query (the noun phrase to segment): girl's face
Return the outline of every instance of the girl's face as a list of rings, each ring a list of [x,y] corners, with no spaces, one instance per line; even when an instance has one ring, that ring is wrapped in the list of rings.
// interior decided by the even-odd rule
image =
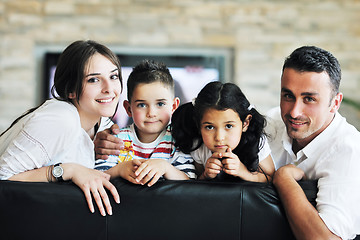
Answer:
[[[218,110],[211,108],[205,111],[200,123],[201,133],[204,144],[213,152],[225,152],[227,148],[234,149],[237,147],[241,139],[242,133],[246,131],[248,127],[251,117],[251,115],[248,115],[245,121],[242,122],[237,112],[231,109],[223,110]]]
[[[109,59],[98,53],[95,53],[89,60],[85,69],[83,84],[83,90],[78,103],[75,99],[75,93],[70,94],[70,98],[74,99],[74,103],[79,113],[81,121],[82,127],[86,130],[93,127],[95,123],[99,121],[100,117],[111,117],[114,113],[119,100],[121,90],[121,86],[119,78],[119,69]]]

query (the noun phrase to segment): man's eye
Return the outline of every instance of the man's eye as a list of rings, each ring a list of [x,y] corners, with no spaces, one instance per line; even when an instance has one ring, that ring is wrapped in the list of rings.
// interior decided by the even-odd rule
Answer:
[[[293,97],[293,95],[289,94],[283,94],[283,97],[287,99],[292,99]]]
[[[310,97],[306,97],[303,99],[307,102],[313,102],[316,100],[314,98]]]
[[[165,106],[165,103],[164,102],[160,102],[156,104],[160,107]]]

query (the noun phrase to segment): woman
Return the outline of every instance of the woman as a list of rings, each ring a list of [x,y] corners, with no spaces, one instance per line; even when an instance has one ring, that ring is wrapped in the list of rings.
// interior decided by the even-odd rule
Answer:
[[[113,213],[105,188],[109,190],[118,204],[120,202],[117,190],[110,182],[110,175],[93,169],[95,160],[93,141],[94,130],[100,123],[102,117],[111,117],[115,113],[122,88],[121,67],[117,56],[106,47],[94,41],[76,41],[69,45],[60,56],[55,73],[52,94],[55,99],[48,100],[38,107],[31,109],[26,113],[18,118],[7,130],[0,135],[0,179],[5,180],[42,182],[49,181],[72,181],[81,188],[85,195],[90,211],[94,213],[94,207],[92,201],[93,196],[102,216]]]

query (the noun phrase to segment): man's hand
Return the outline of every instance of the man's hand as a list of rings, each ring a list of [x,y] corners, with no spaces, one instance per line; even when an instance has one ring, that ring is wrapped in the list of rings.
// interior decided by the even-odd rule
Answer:
[[[275,173],[274,180],[276,185],[276,181],[282,181],[287,178],[291,178],[295,180],[295,181],[299,181],[304,178],[305,178],[305,175],[303,170],[299,168],[294,165],[290,164],[288,164],[278,169]]]
[[[118,134],[120,129],[119,128],[118,124],[113,124],[111,128],[107,129],[96,134],[94,141],[95,149],[96,159],[102,159],[106,160],[108,157],[108,155],[119,155],[120,151],[120,150],[124,148],[124,145],[122,140],[112,135],[113,134]]]

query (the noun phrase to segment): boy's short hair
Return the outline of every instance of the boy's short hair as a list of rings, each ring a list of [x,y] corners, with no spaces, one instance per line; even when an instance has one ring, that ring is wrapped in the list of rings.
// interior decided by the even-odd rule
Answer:
[[[174,81],[171,75],[169,70],[165,64],[161,62],[157,62],[152,60],[145,59],[135,66],[129,76],[127,83],[127,93],[128,101],[130,101],[136,86],[143,83],[147,84],[155,82],[161,82],[164,86],[168,87],[174,94]]]

